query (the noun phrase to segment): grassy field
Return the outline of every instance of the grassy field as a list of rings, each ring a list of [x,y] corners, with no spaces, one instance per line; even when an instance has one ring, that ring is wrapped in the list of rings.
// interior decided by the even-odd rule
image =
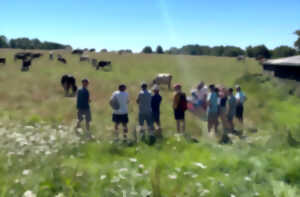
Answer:
[[[88,63],[79,63],[79,57],[63,51],[59,52],[69,61],[66,65],[48,59],[48,51],[42,58],[35,60],[29,72],[20,72],[21,62],[14,62],[13,58],[14,50],[0,50],[0,57],[7,57],[7,65],[0,67],[0,174],[0,196],[44,196],[152,196],[156,197],[175,196],[287,196],[300,196],[300,165],[300,150],[295,147],[298,143],[291,143],[287,137],[287,132],[291,131],[294,137],[298,136],[299,99],[288,93],[290,89],[275,80],[259,75],[261,69],[255,60],[249,59],[245,62],[239,62],[234,58],[201,56],[126,54],[120,55],[111,53],[89,54],[100,60],[109,60],[113,63],[111,72],[97,71]],[[173,83],[180,82],[187,93],[193,87],[202,80],[208,83],[220,83],[230,87],[237,83],[241,84],[249,98],[246,107],[246,122],[244,131],[245,139],[232,138],[233,145],[220,145],[213,139],[208,138],[205,123],[190,114],[187,114],[187,134],[199,138],[199,143],[191,143],[181,136],[176,134],[171,105],[172,92],[165,87],[161,91],[163,98],[161,119],[165,139],[152,147],[140,143],[133,146],[111,143],[113,127],[111,120],[111,110],[108,103],[111,94],[117,87],[119,83],[127,84],[130,97],[130,132],[132,133],[137,123],[137,106],[135,102],[141,81],[151,82],[156,73],[167,72],[173,74]],[[62,74],[73,74],[79,83],[83,77],[89,77],[92,102],[93,123],[91,129],[97,140],[91,142],[74,134],[73,128],[76,120],[75,98],[65,98],[60,82]]]

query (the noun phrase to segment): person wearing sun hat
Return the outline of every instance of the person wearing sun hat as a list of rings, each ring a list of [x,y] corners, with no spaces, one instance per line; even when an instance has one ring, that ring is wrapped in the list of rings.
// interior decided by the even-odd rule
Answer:
[[[178,133],[182,132],[183,134],[185,131],[185,112],[187,109],[187,101],[186,96],[184,92],[182,92],[182,86],[179,84],[175,84],[174,87],[174,91],[173,104],[174,116],[176,121],[177,131]]]

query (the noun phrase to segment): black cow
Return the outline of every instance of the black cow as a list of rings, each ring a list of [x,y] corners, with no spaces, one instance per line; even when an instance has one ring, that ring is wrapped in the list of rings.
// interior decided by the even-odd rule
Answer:
[[[64,58],[60,56],[56,59],[59,61],[65,64],[67,63],[67,60]]]
[[[24,71],[22,72],[27,71],[28,71],[30,66],[31,66],[31,62],[32,58],[30,59],[24,59],[22,65],[21,71]]]
[[[34,58],[38,58],[44,55],[40,53],[34,53],[30,55],[32,56],[30,57]]]
[[[5,64],[6,64],[6,59],[4,58],[0,58],[0,63]]]
[[[76,81],[75,77],[71,75],[63,75],[61,79],[61,84],[63,87],[65,92],[65,96],[70,96],[75,96],[77,90]],[[70,95],[69,92],[70,89],[72,89],[72,94]]]
[[[23,60],[23,61],[28,58],[32,56],[32,53],[28,52],[18,52],[20,53],[16,53],[14,57],[15,62],[16,61],[19,60]]]
[[[77,50],[73,50],[72,53],[73,54],[77,54],[81,55],[85,52],[84,51],[80,49],[75,49]]]
[[[99,70],[99,68],[103,68],[102,69],[105,67],[111,66],[111,61],[99,61],[98,65],[97,65],[96,69]]]

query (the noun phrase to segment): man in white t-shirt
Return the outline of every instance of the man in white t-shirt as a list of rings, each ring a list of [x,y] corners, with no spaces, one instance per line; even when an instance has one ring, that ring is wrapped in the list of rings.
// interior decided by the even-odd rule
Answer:
[[[128,128],[127,125],[129,121],[128,116],[128,112],[129,96],[127,92],[126,91],[126,85],[122,84],[120,85],[119,86],[119,90],[114,92],[112,95],[111,100],[112,101],[113,99],[116,103],[117,101],[117,107],[113,109],[112,120],[115,124],[115,140],[118,140],[119,136],[118,129],[120,124],[122,124],[123,128],[123,133],[124,141],[128,140],[127,139]]]
[[[207,96],[209,92],[207,86],[205,86],[204,82],[202,82],[198,85],[197,89],[196,96],[197,94],[198,104],[204,107],[205,102],[207,98]]]
[[[246,100],[247,99],[246,95],[242,92],[241,87],[238,85],[236,85],[236,92],[235,96],[236,100],[236,116],[238,120],[242,123],[243,123],[243,119],[244,107],[244,103]]]

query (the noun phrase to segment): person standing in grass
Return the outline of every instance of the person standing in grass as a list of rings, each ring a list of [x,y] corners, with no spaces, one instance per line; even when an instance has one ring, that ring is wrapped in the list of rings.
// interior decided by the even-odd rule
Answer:
[[[239,121],[243,124],[243,120],[244,106],[244,102],[246,101],[246,97],[244,93],[242,91],[240,86],[238,85],[236,85],[236,92],[235,96],[236,100],[236,116]]]
[[[146,120],[148,128],[149,132],[149,144],[151,145],[155,143],[156,139],[154,133],[154,126],[153,122],[152,109],[151,105],[152,97],[151,93],[149,92],[147,88],[148,88],[147,84],[143,82],[141,85],[141,90],[139,93],[136,101],[139,106],[139,116],[138,114],[139,125],[141,128],[140,133],[141,131],[141,135],[143,142],[145,139],[145,134],[144,123]]]
[[[110,105],[111,105],[113,109],[112,120],[115,124],[114,128],[115,132],[115,141],[118,141],[119,139],[119,135],[118,128],[119,130],[119,125],[122,124],[123,128],[123,139],[125,143],[127,141],[127,137],[128,129],[127,125],[129,121],[128,114],[129,95],[128,94],[126,91],[126,85],[122,84],[120,84],[118,90],[113,93],[111,98],[110,101]]]
[[[180,84],[176,84],[174,87],[174,91],[175,91],[173,100],[173,104],[174,116],[176,121],[177,131],[178,133],[182,132],[183,134],[185,131],[185,112],[187,109],[187,101],[186,96],[184,92],[182,92],[182,87]]]
[[[158,128],[158,136],[162,136],[161,132],[160,115],[160,106],[162,99],[161,95],[159,93],[159,86],[155,85],[153,89],[153,93],[151,101],[151,105],[153,117],[154,124],[155,122]]]
[[[228,92],[228,105],[227,118],[230,131],[233,131],[234,129],[234,124],[233,120],[236,112],[236,99],[234,95],[233,94],[233,90],[231,87]]]
[[[207,107],[208,123],[208,131],[210,135],[212,135],[211,130],[213,127],[215,131],[215,134],[217,134],[218,130],[218,111],[219,113],[218,106],[218,97],[217,90],[213,84],[212,84],[209,86],[210,92],[207,97],[207,101],[208,109]]]
[[[77,97],[77,107],[78,113],[77,111],[78,120],[77,124],[76,129],[80,128],[81,123],[84,118],[85,118],[86,124],[86,128],[88,136],[89,137],[91,138],[92,137],[90,133],[90,123],[92,119],[91,114],[90,105],[91,99],[90,101],[90,96],[88,88],[89,82],[86,78],[82,80],[82,88],[78,90]]]

